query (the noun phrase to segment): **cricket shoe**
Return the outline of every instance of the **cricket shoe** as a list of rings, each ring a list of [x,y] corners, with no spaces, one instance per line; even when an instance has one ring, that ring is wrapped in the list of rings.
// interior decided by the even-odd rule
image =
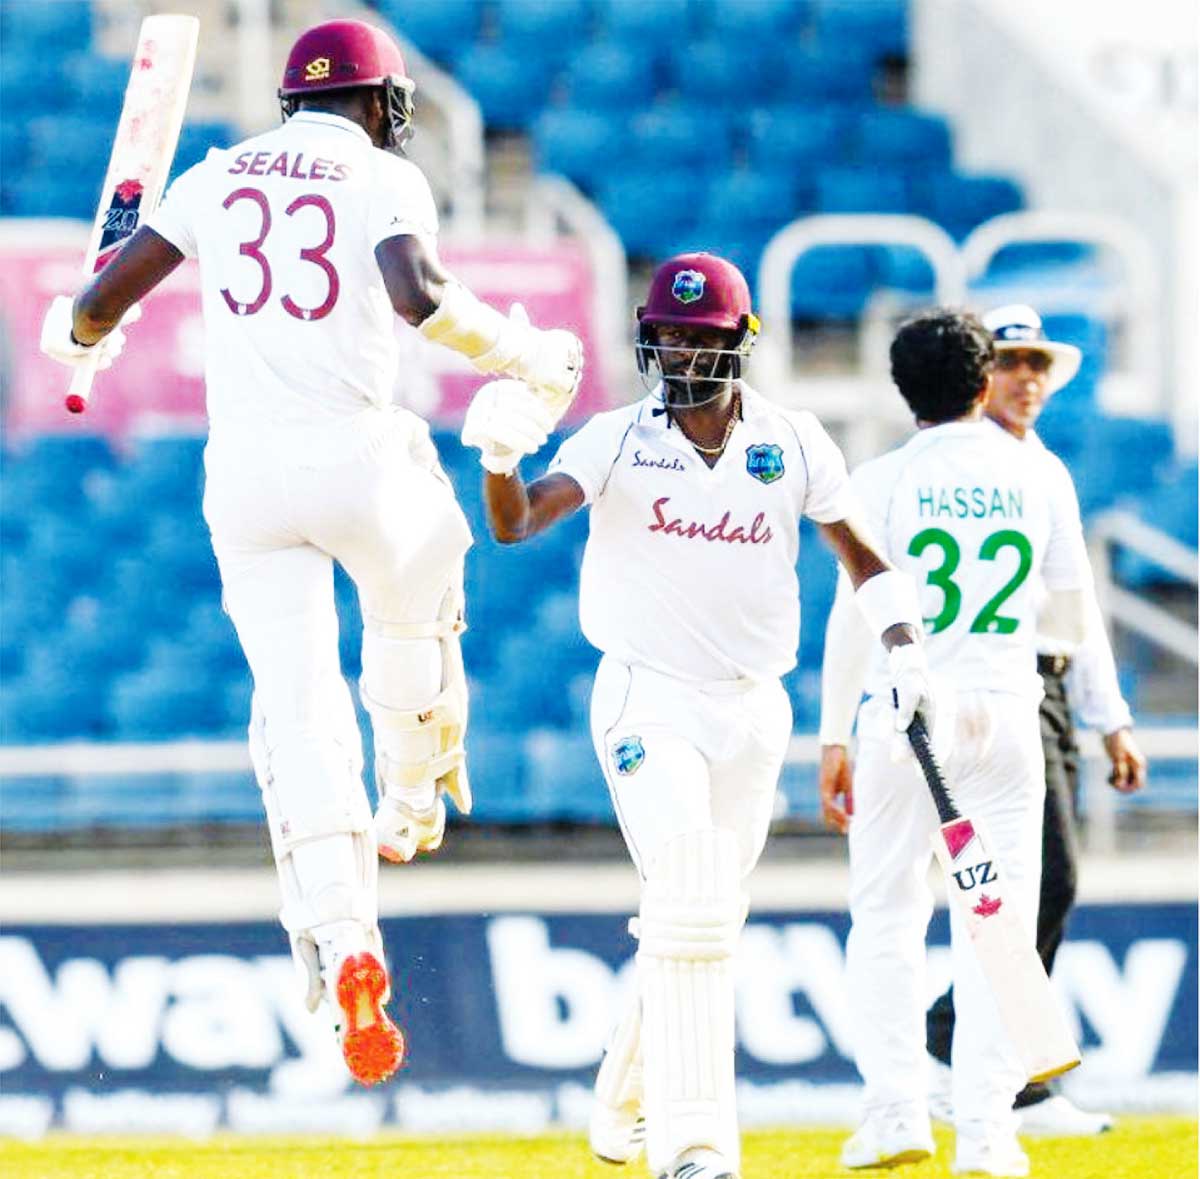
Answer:
[[[640,1102],[630,1102],[617,1109],[599,1100],[593,1100],[589,1120],[589,1141],[591,1149],[597,1159],[610,1164],[622,1165],[634,1161],[644,1148],[645,1136],[645,1120],[642,1114]]]
[[[1028,1157],[1020,1147],[1015,1135],[990,1127],[958,1131],[956,1156],[952,1169],[953,1174],[982,1175],[1010,1179],[1023,1179],[1030,1174],[1030,1163]]]
[[[381,799],[375,817],[375,828],[379,855],[392,863],[410,862],[418,852],[430,852],[439,848],[443,840],[446,821],[446,807],[441,795],[436,796],[431,807],[419,811],[401,800],[385,794]]]
[[[401,1066],[405,1053],[405,1038],[383,1009],[390,996],[390,981],[381,957],[369,949],[343,957],[336,969],[335,993],[339,1035],[344,1059],[351,1076],[362,1085],[369,1087],[387,1079]]]
[[[870,1115],[863,1124],[844,1144],[840,1158],[841,1165],[849,1169],[872,1168],[886,1168],[923,1161],[935,1153],[935,1145],[927,1116],[915,1116],[911,1113],[889,1114],[881,1112]]]
[[[1085,1137],[1097,1135],[1113,1129],[1114,1118],[1108,1113],[1092,1113],[1080,1109],[1064,1096],[1055,1094],[1040,1101],[1021,1107],[1016,1111],[1020,1119],[1019,1133],[1032,1136],[1063,1137]]]
[[[659,1179],[738,1179],[737,1175],[719,1152],[705,1148],[693,1148],[681,1153],[667,1169],[659,1175]]]

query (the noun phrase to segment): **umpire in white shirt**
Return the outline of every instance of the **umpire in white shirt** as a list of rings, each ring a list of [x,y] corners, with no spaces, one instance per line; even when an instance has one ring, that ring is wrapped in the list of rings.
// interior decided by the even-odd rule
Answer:
[[[1110,784],[1122,793],[1134,793],[1145,785],[1146,761],[1133,736],[1133,718],[1120,690],[1110,644],[1093,595],[1087,637],[1078,648],[1039,635],[1037,665],[1045,688],[1040,713],[1046,779],[1041,880],[1036,943],[1047,972],[1051,971],[1076,896],[1079,855],[1075,821],[1079,784],[1079,755],[1073,716],[1077,711],[1084,724],[1103,733],[1103,745],[1111,764]],[[1069,382],[1078,372],[1082,355],[1076,346],[1046,339],[1039,314],[1027,305],[1001,306],[982,318],[993,334],[996,358],[992,390],[984,412],[998,427],[1045,454],[1051,478],[1071,478],[1059,459],[1046,450],[1033,428],[1049,396]],[[1090,1136],[1112,1127],[1110,1115],[1082,1111],[1046,1083],[1029,1084],[1016,1098],[1023,1133]],[[937,999],[927,1013],[927,1045],[931,1055],[948,1067],[955,1020],[952,988]],[[931,1113],[950,1120],[947,1070],[938,1070],[940,1081],[931,1097]]]

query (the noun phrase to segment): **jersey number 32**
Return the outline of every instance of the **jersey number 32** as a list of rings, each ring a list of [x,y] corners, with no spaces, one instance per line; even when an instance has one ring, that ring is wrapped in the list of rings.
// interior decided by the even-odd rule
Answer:
[[[972,633],[1012,634],[1019,627],[1020,619],[1002,615],[999,610],[1027,579],[1033,563],[1032,546],[1026,534],[1010,529],[1004,529],[991,534],[983,540],[978,555],[981,560],[994,561],[1002,550],[1011,548],[1016,551],[1018,559],[1017,568],[1011,577],[982,607],[971,622],[970,629]],[[942,590],[943,598],[942,608],[936,616],[924,620],[931,634],[941,632],[951,626],[960,614],[963,603],[962,590],[953,578],[961,562],[962,550],[955,537],[941,528],[928,528],[915,535],[907,548],[910,556],[919,557],[930,547],[940,548],[943,558],[940,564],[928,572],[925,583]]]

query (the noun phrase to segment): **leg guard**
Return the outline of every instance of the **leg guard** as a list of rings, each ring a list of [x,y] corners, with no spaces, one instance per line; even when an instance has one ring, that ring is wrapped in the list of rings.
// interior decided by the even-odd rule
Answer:
[[[746,912],[736,837],[725,829],[694,830],[671,838],[648,869],[641,902],[637,964],[642,1010],[647,1157],[652,1172],[662,1172],[687,1149],[703,1147],[718,1151],[733,1172],[738,1168],[739,1148],[734,1081],[734,1014],[733,957]]]
[[[640,1152],[644,1143],[645,1127],[643,1112],[643,1073],[641,1047],[641,997],[636,994],[611,1034],[594,1086],[594,1098],[589,1125],[589,1141],[593,1153],[603,1161],[620,1164],[632,1161]]]
[[[436,620],[426,623],[388,622],[369,616],[364,618],[363,673],[359,691],[374,724],[377,786],[384,827],[410,820],[412,828],[426,828],[415,849],[431,850],[440,843],[445,807],[435,808],[442,794],[449,795],[462,815],[470,812],[472,801],[465,765],[464,739],[469,699],[458,636],[464,631],[462,591],[456,584],[445,593]]]
[[[288,932],[297,966],[302,974],[307,1008],[316,1010],[326,986],[321,977],[321,945],[332,940],[359,942],[383,955],[377,924],[377,857],[368,800],[361,779],[361,758],[357,738],[349,745],[296,731],[273,732],[269,727],[255,699],[250,726],[250,749],[258,783],[262,792],[282,894],[281,923]]]

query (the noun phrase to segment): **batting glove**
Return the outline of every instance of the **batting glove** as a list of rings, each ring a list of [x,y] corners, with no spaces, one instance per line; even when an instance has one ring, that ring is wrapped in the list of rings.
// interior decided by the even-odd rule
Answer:
[[[898,733],[905,733],[918,711],[923,717],[927,727],[932,731],[936,722],[936,707],[934,689],[923,645],[918,642],[893,646],[888,653],[888,667],[892,686],[895,709],[894,722]]]
[[[95,345],[84,345],[75,340],[73,333],[73,297],[60,294],[52,300],[43,322],[39,346],[43,354],[69,367],[76,367],[89,361],[95,354],[97,370],[106,370],[125,347],[125,333],[121,328],[137,321],[141,316],[140,304],[132,304],[122,318],[121,323]]]
[[[461,435],[464,446],[480,448],[480,460],[484,469],[494,474],[509,475],[515,470],[523,456],[533,454],[544,444],[557,419],[543,400],[534,394],[523,381],[509,379],[490,381],[479,389],[472,400],[465,417]]]
[[[582,343],[574,333],[564,329],[539,329],[533,326],[523,305],[515,302],[510,308],[508,338],[499,346],[514,353],[513,359],[503,370],[527,383],[545,403],[553,415],[549,428],[553,429],[569,407],[579,386],[583,369]]]

